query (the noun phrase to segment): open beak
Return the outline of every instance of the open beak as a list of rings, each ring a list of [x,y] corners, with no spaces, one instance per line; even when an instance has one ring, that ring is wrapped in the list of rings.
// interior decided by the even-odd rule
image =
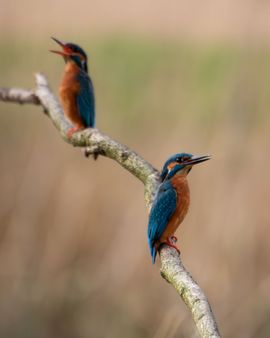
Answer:
[[[193,165],[201,163],[210,159],[211,159],[211,156],[207,155],[203,155],[205,156],[193,156],[188,160],[180,164],[189,165]]]
[[[58,54],[62,56],[68,56],[72,54],[72,52],[70,48],[66,46],[66,44],[57,39],[53,37],[51,37],[56,43],[60,45],[63,49],[62,51],[51,50],[49,51],[57,54]]]

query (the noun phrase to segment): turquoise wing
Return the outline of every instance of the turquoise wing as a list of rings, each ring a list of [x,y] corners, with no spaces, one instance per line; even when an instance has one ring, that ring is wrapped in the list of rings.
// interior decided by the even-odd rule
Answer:
[[[81,70],[80,71],[78,75],[78,80],[80,84],[80,90],[77,96],[77,103],[80,116],[83,122],[86,127],[95,127],[95,101],[94,90],[92,82],[88,74]]]
[[[155,246],[155,241],[159,240],[165,230],[167,225],[177,206],[177,194],[170,181],[166,181],[161,184],[154,201],[151,209],[149,217],[148,230],[148,242],[150,249],[151,254],[153,263],[155,263],[156,254],[157,254]]]

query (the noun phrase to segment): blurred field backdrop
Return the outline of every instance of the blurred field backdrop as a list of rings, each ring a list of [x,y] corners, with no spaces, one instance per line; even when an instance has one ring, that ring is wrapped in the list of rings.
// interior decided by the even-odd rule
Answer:
[[[63,60],[47,51],[56,45],[48,38],[52,35],[64,40],[78,43],[88,52],[90,68],[95,87],[97,100],[97,126],[104,132],[135,150],[159,168],[168,156],[179,151],[214,155],[212,160],[194,169],[189,176],[192,200],[190,212],[178,234],[184,263],[205,291],[211,303],[224,337],[261,338],[270,337],[270,267],[269,222],[270,182],[269,178],[270,156],[270,47],[270,5],[264,1],[195,1],[173,1],[168,4],[162,1],[132,2],[119,0],[112,3],[78,1],[74,2],[0,1],[0,86],[34,87],[33,73],[40,70],[46,74],[55,93],[63,70]],[[63,142],[49,120],[38,107],[0,103],[0,187],[0,336],[7,338],[88,337],[99,338],[156,338],[197,337],[190,315],[174,290],[159,277],[158,264],[152,266],[146,238],[147,216],[141,183],[113,162],[101,157],[96,162],[84,158],[79,149],[74,149]]]

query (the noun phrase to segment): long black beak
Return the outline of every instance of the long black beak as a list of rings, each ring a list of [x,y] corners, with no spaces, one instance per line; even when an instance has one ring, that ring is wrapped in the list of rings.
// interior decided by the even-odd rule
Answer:
[[[58,44],[64,49],[66,47],[65,43],[61,42],[61,41],[54,37],[51,37],[52,41],[53,40]]]
[[[51,37],[53,40],[63,48],[63,51],[50,50],[50,52],[51,52],[64,56],[68,56],[72,54],[72,52],[69,47],[66,46],[66,44],[57,39],[53,37]]]
[[[211,156],[209,155],[205,155],[201,156],[193,156],[188,160],[180,164],[187,165],[193,165],[201,163],[210,159],[211,159]]]

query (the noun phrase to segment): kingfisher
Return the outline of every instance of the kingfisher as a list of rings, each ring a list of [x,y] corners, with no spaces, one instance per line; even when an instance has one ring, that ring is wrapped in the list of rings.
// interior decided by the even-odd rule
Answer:
[[[155,263],[156,255],[162,243],[164,243],[176,249],[180,254],[180,252],[175,243],[177,239],[174,234],[178,227],[182,222],[187,214],[190,202],[190,195],[187,176],[194,164],[201,163],[210,159],[210,155],[200,156],[196,156],[186,153],[179,153],[170,157],[164,164],[161,174],[161,183],[153,202],[149,217],[148,230],[148,242],[153,264]]]
[[[91,128],[95,127],[95,100],[93,84],[89,75],[88,74],[87,55],[81,47],[73,43],[65,43],[53,37],[51,38],[62,47],[62,51],[50,50],[52,52],[63,56],[65,63],[64,73],[62,79],[59,89],[60,100],[62,104],[65,116],[72,123],[73,127],[68,131],[67,135],[69,138],[76,132],[85,128],[91,127]]]

